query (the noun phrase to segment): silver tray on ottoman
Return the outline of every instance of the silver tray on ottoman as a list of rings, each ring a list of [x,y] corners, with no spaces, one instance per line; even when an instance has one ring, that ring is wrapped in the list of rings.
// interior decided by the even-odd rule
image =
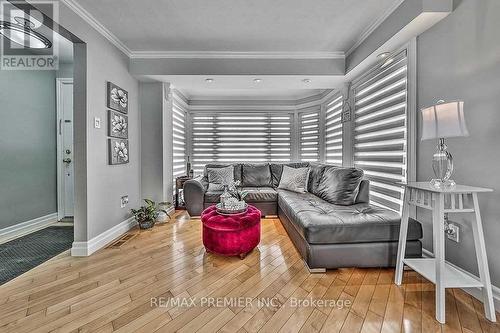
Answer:
[[[216,210],[218,214],[223,215],[233,215],[242,214],[246,212],[248,208],[248,204],[245,203],[244,207],[240,209],[234,210],[226,209],[222,208],[222,204],[221,203],[217,203],[216,206]]]

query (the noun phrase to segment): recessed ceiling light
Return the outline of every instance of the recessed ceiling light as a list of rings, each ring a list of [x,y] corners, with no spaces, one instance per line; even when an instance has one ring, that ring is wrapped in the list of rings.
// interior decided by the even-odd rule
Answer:
[[[311,83],[312,80],[308,78],[304,79],[301,81],[304,83]]]
[[[210,78],[206,78],[205,81],[207,83],[213,83],[214,81],[214,79]]]
[[[384,52],[377,55],[378,60],[379,59],[382,60],[387,58],[392,54],[389,52]]]
[[[261,83],[262,81],[262,79],[258,78],[256,78],[252,81],[255,83]]]

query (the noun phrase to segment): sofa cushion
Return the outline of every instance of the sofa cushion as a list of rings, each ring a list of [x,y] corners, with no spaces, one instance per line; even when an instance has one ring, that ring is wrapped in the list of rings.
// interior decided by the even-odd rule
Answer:
[[[290,163],[282,164],[276,163],[270,164],[270,166],[272,177],[272,186],[276,188],[277,187],[279,186],[284,165],[294,168],[299,168],[308,167],[310,163],[306,162],[293,162],[295,163]]]
[[[226,167],[232,165],[234,168],[234,180],[237,181],[241,181],[241,169],[242,165],[240,164],[227,164],[213,163],[209,163],[211,164],[206,164],[204,170],[204,176],[207,177],[207,169],[210,168],[221,168]]]
[[[269,164],[242,164],[242,181],[241,185],[249,187],[268,187],[272,185],[271,173],[270,169]]]
[[[335,205],[343,205],[345,206],[354,204],[359,190],[359,185],[363,176],[363,170],[352,168],[329,167],[324,170],[315,194],[321,198]]]
[[[307,192],[308,183],[309,175],[309,167],[301,168],[292,168],[284,165],[280,182],[278,188],[280,189],[284,189],[300,193],[304,193]]]
[[[224,189],[224,185],[228,185],[234,182],[234,168],[231,164],[230,166],[219,168],[207,168],[208,188],[209,191],[220,191]]]
[[[244,187],[241,189],[248,192],[248,193],[246,197],[244,199],[245,201],[250,203],[255,202],[277,202],[277,192],[274,188],[270,187]]]
[[[361,203],[350,206],[334,205],[310,193],[301,194],[283,190],[278,190],[278,207],[288,218],[296,229],[309,244],[328,244],[397,241],[399,236],[400,217],[398,213],[379,207],[370,205],[366,203]],[[419,240],[422,236],[422,229],[420,223],[410,219],[408,234],[408,240]]]
[[[204,195],[204,202],[207,203],[218,203],[219,201],[220,196],[223,192],[224,191],[213,190],[213,191],[209,189],[209,190],[206,191]]]
[[[277,202],[277,192],[274,188],[270,187],[244,187],[241,189],[248,192],[248,193],[244,200],[249,203],[256,202]],[[204,203],[218,203],[221,195],[224,191],[219,191],[215,190],[215,191],[208,190],[205,194]]]
[[[308,192],[318,195],[318,191],[317,193],[318,187],[320,182],[324,171],[327,166],[327,165],[315,162],[312,162],[308,164],[310,169],[308,187]]]

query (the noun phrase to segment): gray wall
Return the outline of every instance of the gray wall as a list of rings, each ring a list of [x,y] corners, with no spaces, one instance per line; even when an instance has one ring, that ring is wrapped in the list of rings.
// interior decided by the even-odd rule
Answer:
[[[57,208],[56,134],[55,71],[0,71],[0,205],[0,229],[56,212]]]
[[[162,83],[140,83],[139,97],[141,112],[141,159],[142,163],[141,174],[142,197],[151,199],[160,203],[163,199],[163,154],[162,131],[163,87]]]
[[[471,137],[448,139],[447,143],[455,161],[454,179],[459,183],[493,188],[495,192],[479,196],[493,285],[500,286],[500,264],[498,235],[500,235],[500,174],[499,170],[500,158],[499,148],[500,142],[500,0],[463,0],[455,2],[456,8],[449,16],[418,37],[418,105],[419,109],[440,99],[448,100],[461,99],[465,101],[466,121]],[[450,219],[463,225],[461,235],[462,239],[459,244],[448,241],[446,247],[447,259],[472,272],[477,272],[472,233],[469,222],[458,215],[451,215]],[[435,142],[425,141],[418,144],[417,180],[424,181],[432,178],[431,160],[435,147]],[[418,218],[424,222],[424,247],[432,251],[430,216],[419,211]]]
[[[86,139],[86,151],[82,152],[76,158],[86,159],[86,168],[79,169],[80,173],[76,172],[76,177],[86,177],[86,185],[77,186],[76,201],[84,203],[86,198],[86,207],[75,206],[75,241],[87,241],[125,220],[130,216],[129,209],[140,205],[141,193],[141,181],[140,120],[138,104],[138,81],[128,73],[128,57],[115,47],[71,10],[61,3],[59,15],[59,23],[86,43],[86,51],[83,55],[86,59],[81,58],[80,49],[75,49],[75,91],[81,78],[86,88],[86,106],[85,115],[75,115],[75,126],[85,126],[82,133],[81,128],[75,129],[75,140]],[[130,162],[124,165],[108,166],[107,137],[106,81],[110,81],[129,91],[129,134]],[[129,195],[130,204],[125,208],[120,208],[120,199],[121,195]],[[100,129],[93,128],[94,117],[101,117],[102,125]],[[86,72],[80,72],[85,68],[79,64],[86,61]],[[76,124],[80,119],[84,119],[87,124]],[[77,184],[85,184],[84,180],[75,179]],[[75,96],[76,105],[80,96]],[[75,113],[82,111],[75,109]],[[79,164],[75,160],[75,167]],[[83,194],[85,198],[78,197]]]

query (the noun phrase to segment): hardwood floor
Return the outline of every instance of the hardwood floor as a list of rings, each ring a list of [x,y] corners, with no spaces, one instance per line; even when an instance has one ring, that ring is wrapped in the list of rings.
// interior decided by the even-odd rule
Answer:
[[[434,287],[414,272],[406,271],[402,287],[393,284],[394,269],[363,269],[349,268],[329,271],[323,274],[309,274],[278,219],[266,219],[262,221],[262,239],[259,247],[244,259],[220,257],[205,253],[200,236],[201,229],[199,220],[191,220],[183,213],[178,213],[174,221],[147,231],[132,230],[136,235],[119,247],[110,247],[99,251],[90,257],[74,258],[66,252],[0,287],[0,332],[231,332],[434,332],[500,332],[499,324],[490,323],[484,317],[482,304],[461,290],[448,290],[446,297],[447,325],[440,325],[434,318]],[[344,306],[329,307],[318,304],[296,307],[296,301],[309,299],[340,300]],[[243,300],[243,304],[232,303],[221,307],[207,302],[229,300]],[[197,300],[198,306],[172,302],[173,300]]]

